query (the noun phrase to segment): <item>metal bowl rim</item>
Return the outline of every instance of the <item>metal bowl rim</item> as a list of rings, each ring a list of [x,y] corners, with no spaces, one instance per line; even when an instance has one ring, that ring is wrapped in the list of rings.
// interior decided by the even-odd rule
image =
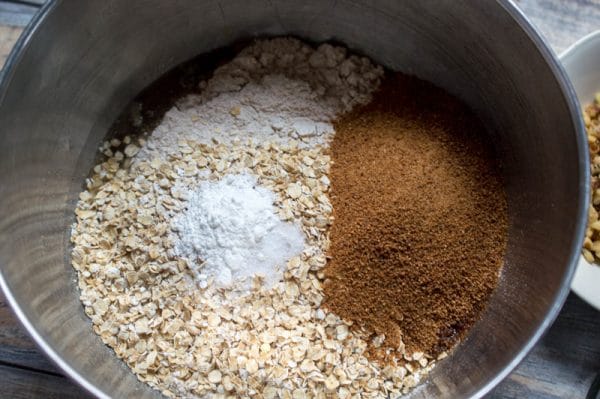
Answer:
[[[508,375],[526,356],[557,317],[570,290],[570,286],[579,258],[579,249],[583,241],[586,225],[589,190],[589,160],[587,156],[587,144],[584,125],[579,113],[579,108],[575,92],[565,71],[545,39],[536,31],[531,22],[516,5],[509,0],[496,0],[523,30],[534,44],[550,68],[562,91],[564,100],[570,111],[576,135],[578,153],[585,155],[579,157],[580,193],[578,200],[578,218],[575,235],[571,245],[571,255],[568,263],[568,267],[561,284],[553,299],[553,304],[542,321],[511,361],[502,368],[499,373],[476,391],[472,397],[481,398],[490,391]],[[77,370],[70,366],[44,339],[34,326],[15,299],[0,267],[0,287],[13,311],[39,348],[75,382],[98,398],[109,399],[108,395],[99,389]],[[30,43],[34,34],[59,2],[58,0],[49,0],[36,14],[20,36],[8,57],[0,79],[0,107],[3,101],[12,76],[18,65],[23,53]]]

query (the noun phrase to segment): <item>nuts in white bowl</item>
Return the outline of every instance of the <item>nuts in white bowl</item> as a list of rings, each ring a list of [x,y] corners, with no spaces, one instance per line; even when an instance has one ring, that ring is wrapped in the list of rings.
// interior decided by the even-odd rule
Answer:
[[[561,61],[572,83],[580,103],[582,110],[594,102],[596,93],[600,92],[600,31],[596,31],[580,39],[561,54]],[[594,240],[587,232],[584,247],[571,287],[576,294],[596,308],[600,310],[600,265],[589,261],[594,260]],[[588,130],[588,139],[592,145],[600,145],[600,141],[594,135],[590,135]],[[592,169],[596,168],[600,169],[600,158],[596,164],[595,159],[591,159]],[[591,210],[590,218],[595,219],[597,224],[597,215]],[[595,195],[595,188],[591,186],[592,200]],[[586,121],[587,128],[591,121]],[[592,147],[591,153],[595,152]]]

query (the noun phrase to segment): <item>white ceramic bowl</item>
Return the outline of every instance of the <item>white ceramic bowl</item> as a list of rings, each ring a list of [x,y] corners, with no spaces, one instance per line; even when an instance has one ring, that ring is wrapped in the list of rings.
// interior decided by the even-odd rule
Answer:
[[[592,102],[595,94],[600,91],[600,31],[596,31],[580,39],[561,54],[561,60],[577,94],[580,103],[582,107]],[[575,293],[600,311],[600,266],[590,264],[581,256],[571,287]]]

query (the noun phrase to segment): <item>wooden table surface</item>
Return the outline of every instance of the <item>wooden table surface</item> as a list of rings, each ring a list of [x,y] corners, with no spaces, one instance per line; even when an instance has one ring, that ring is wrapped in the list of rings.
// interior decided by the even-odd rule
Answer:
[[[511,375],[486,397],[495,399],[522,398],[584,398],[593,379],[600,370],[600,313],[574,295],[570,294],[557,320],[533,350]],[[16,319],[0,293],[0,398],[87,398],[92,397],[63,375],[61,371],[42,354]],[[548,40],[558,54],[579,37],[600,28],[600,0],[514,0]],[[0,67],[22,30],[44,0],[24,0],[0,1]]]

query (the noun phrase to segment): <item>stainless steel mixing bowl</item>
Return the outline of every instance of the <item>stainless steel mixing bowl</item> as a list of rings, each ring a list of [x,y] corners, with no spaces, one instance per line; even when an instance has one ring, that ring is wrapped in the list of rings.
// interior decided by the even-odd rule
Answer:
[[[481,396],[502,379],[520,361],[554,319],[567,295],[583,232],[588,194],[587,146],[573,92],[555,57],[522,15],[509,1],[425,0],[416,1],[374,0],[225,0],[221,1],[103,0],[56,1],[44,7],[18,43],[11,56],[0,89],[0,283],[15,312],[44,351],[74,379],[99,397],[153,397],[158,395],[139,381],[93,333],[79,301],[74,273],[69,264],[69,233],[75,202],[105,132],[118,113],[135,94],[167,70],[190,57],[247,37],[290,34],[316,41],[335,39],[393,69],[408,72],[433,82],[465,100],[487,124],[504,165],[510,212],[509,244],[502,278],[483,318],[450,358],[440,363],[427,382],[413,396],[451,398]]]

